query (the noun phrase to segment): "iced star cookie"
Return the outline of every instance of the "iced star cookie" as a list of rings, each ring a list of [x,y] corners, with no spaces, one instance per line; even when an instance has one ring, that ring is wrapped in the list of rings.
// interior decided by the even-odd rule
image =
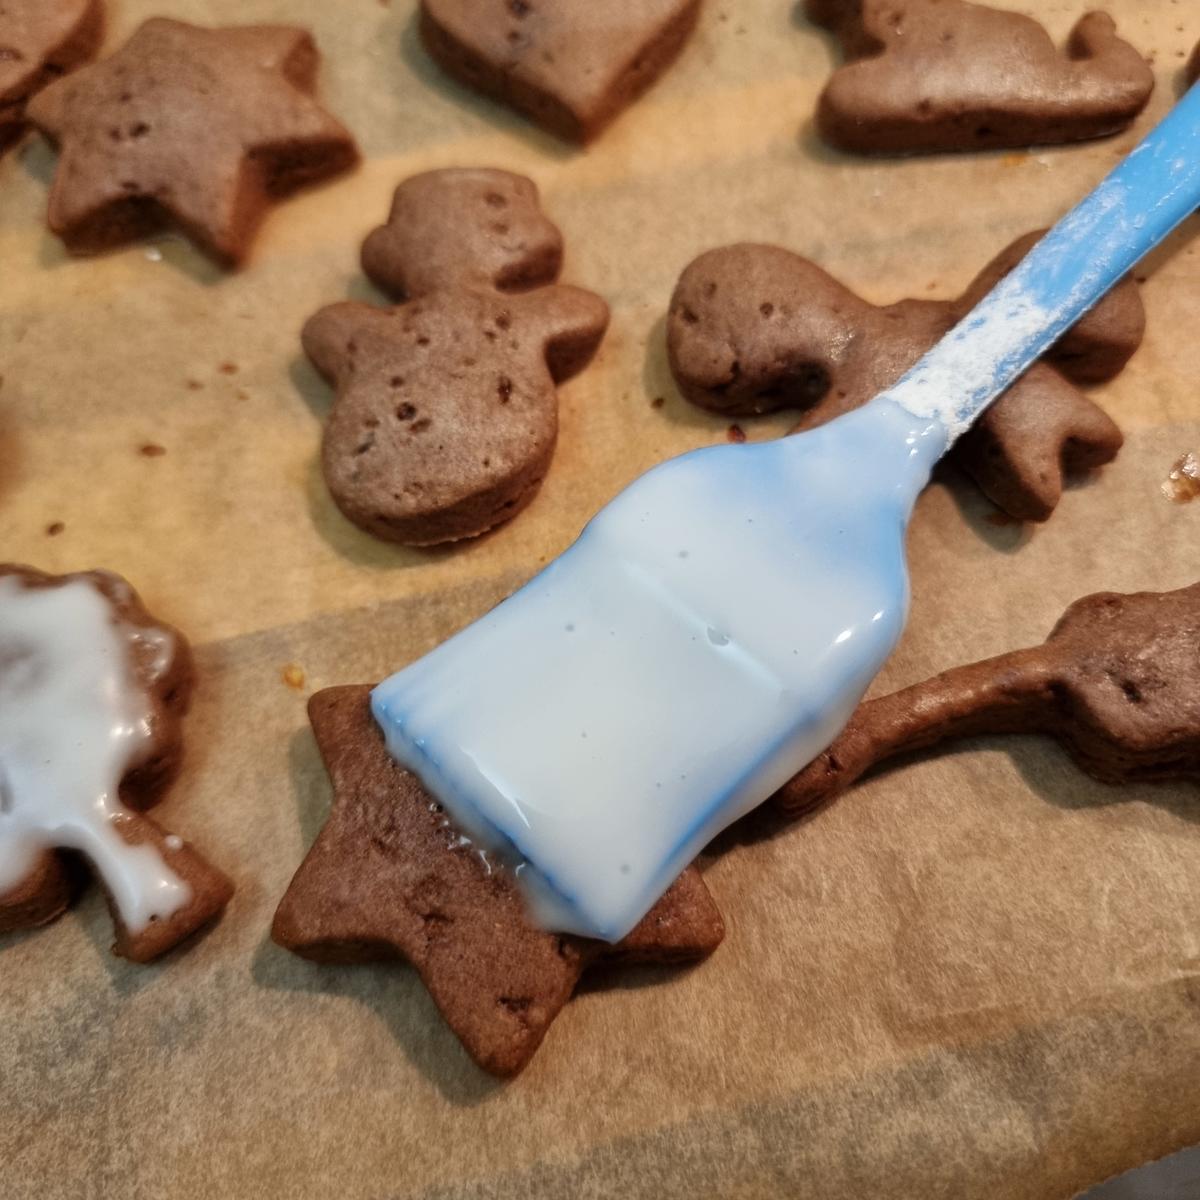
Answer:
[[[722,940],[725,926],[697,869],[689,867],[625,940],[613,945],[546,931],[532,922],[508,867],[483,852],[456,829],[417,778],[392,760],[370,710],[369,686],[337,687],[316,693],[308,704],[311,723],[334,788],[333,806],[328,821],[294,877],[277,911],[271,935],[277,943],[316,962],[349,963],[401,958],[412,962],[451,1029],[477,1064],[494,1075],[512,1076],[524,1068],[589,967],[615,962],[682,963],[706,958]]]

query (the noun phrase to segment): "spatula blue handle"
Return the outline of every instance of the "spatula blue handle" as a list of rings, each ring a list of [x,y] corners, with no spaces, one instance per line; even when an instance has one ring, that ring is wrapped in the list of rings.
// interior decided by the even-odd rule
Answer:
[[[1187,93],[1168,116],[1090,195],[1055,225],[1027,256],[970,314],[884,395],[919,415],[937,417],[956,438],[1010,385],[1111,289],[1119,279],[1200,205],[1200,83]]]

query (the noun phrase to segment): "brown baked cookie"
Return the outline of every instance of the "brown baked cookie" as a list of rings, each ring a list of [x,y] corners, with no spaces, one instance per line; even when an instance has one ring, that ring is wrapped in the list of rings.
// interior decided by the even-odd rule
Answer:
[[[586,969],[599,961],[689,962],[708,956],[723,938],[723,922],[698,872],[690,867],[625,940],[614,946],[545,931],[532,924],[509,872],[461,837],[417,779],[392,760],[369,709],[369,686],[350,686],[321,690],[309,702],[310,719],[333,785],[333,808],[327,823],[296,874],[276,913],[271,936],[282,946],[318,962],[343,963],[402,958],[412,962],[450,1027],[479,1066],[496,1075],[513,1076],[527,1064]]]
[[[50,82],[93,57],[103,36],[104,14],[101,0],[0,0],[0,153],[15,141],[25,130],[25,106],[30,97]]]
[[[421,0],[420,30],[428,51],[444,70],[462,82],[522,112],[548,131],[575,141],[589,141],[651,85],[674,60],[697,24],[701,0],[494,0]]]
[[[536,187],[528,180],[499,170],[453,170],[422,173],[398,186],[388,223],[370,235],[363,248],[364,269],[381,287],[407,302],[387,310],[349,301],[324,308],[306,323],[301,338],[308,357],[338,391],[323,438],[322,465],[331,496],[348,519],[377,537],[410,545],[429,545],[473,537],[516,515],[533,498],[550,465],[558,430],[556,383],[578,372],[589,361],[607,328],[608,307],[593,293],[555,284],[563,259],[560,233],[539,209]]]
[[[144,815],[176,777],[182,753],[181,721],[190,699],[194,673],[188,644],[179,632],[150,616],[127,581],[107,571],[51,576],[27,567],[0,564],[0,933],[42,925],[62,915],[75,889],[80,860],[88,862],[105,890],[116,929],[115,954],[143,963],[169,950],[221,912],[233,890],[229,880],[191,847]]]
[[[347,169],[358,159],[352,135],[313,99],[319,55],[311,36],[303,29],[261,26],[209,29],[161,18],[146,20],[116,54],[45,88],[28,105],[28,118],[62,149],[49,200],[48,224],[72,253],[97,253],[174,224],[221,262],[239,264],[269,203],[300,186]]]
[[[894,383],[1007,273],[1042,235],[1035,232],[1016,242],[990,263],[958,301],[907,300],[879,308],[865,302],[811,262],[779,247],[743,244],[707,252],[685,268],[672,298],[668,320],[668,347],[671,369],[685,397],[699,406],[725,414],[744,415],[794,408],[804,413],[797,429],[809,429],[861,405]],[[1127,278],[1075,326],[1046,356],[1004,394],[950,453],[994,503],[1017,519],[1039,521],[1049,518],[1061,496],[1064,476],[1111,462],[1122,445],[1122,434],[1110,418],[1073,385],[1106,381],[1119,373],[1139,346],[1144,332],[1144,311],[1136,284]]]
[[[1200,779],[1200,583],[1171,593],[1095,594],[1072,604],[1043,645],[950,670],[930,680],[862,705],[834,744],[776,794],[775,803],[787,811],[802,811],[843,791],[874,765],[901,753],[928,748],[949,739],[995,733],[1038,733],[1055,737],[1085,772],[1106,783]]]
[[[1126,127],[1146,105],[1154,85],[1153,73],[1139,52],[1117,36],[1113,20],[1103,12],[1088,12],[1073,28],[1065,54],[1060,54],[1042,26],[1030,17],[959,0],[807,0],[807,11],[812,20],[831,29],[841,41],[847,62],[835,71],[818,101],[817,126],[827,142],[857,153],[884,154],[972,150],[1072,142],[1114,133]]]
[[[1189,86],[1196,83],[1200,78],[1200,43],[1198,43],[1193,52],[1187,64],[1185,74],[1186,81]]]

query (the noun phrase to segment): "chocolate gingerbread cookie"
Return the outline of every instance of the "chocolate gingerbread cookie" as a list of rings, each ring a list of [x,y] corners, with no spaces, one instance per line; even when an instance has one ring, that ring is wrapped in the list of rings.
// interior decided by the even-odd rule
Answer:
[[[416,777],[392,760],[369,708],[369,686],[329,688],[312,696],[309,716],[335,791],[331,816],[292,882],[277,911],[271,936],[281,945],[317,962],[350,963],[403,957],[415,967],[448,1024],[480,1067],[499,1076],[515,1075],[527,1064],[584,972],[599,961],[688,962],[708,956],[724,937],[721,917],[695,868],[688,869],[625,940],[614,946],[542,930],[530,922],[510,871],[458,832]]]
[[[164,953],[220,913],[232,891],[231,883],[192,847],[144,815],[176,776],[182,752],[181,719],[188,705],[194,675],[188,645],[179,632],[151,617],[125,579],[103,571],[54,577],[26,567],[0,565],[0,933],[42,925],[61,915],[72,896],[77,863],[86,860],[105,889],[116,930],[115,953],[141,963]]]
[[[0,152],[13,143],[26,128],[25,107],[31,97],[50,82],[95,56],[103,35],[104,13],[101,0],[1,0],[0,5]]]
[[[1154,75],[1140,53],[1117,36],[1113,19],[1103,12],[1089,12],[1074,26],[1064,55],[1059,53],[1043,27],[1030,17],[960,0],[807,0],[807,12],[814,21],[831,29],[842,43],[847,63],[836,70],[818,101],[817,126],[827,142],[851,152],[881,154],[974,150],[1072,142],[1114,133],[1126,127],[1145,106],[1154,87]]]
[[[28,105],[28,118],[62,149],[49,200],[48,224],[73,254],[102,251],[174,224],[222,263],[242,262],[259,222],[271,202],[305,184],[344,171],[358,159],[352,135],[313,99],[319,55],[310,34],[301,29],[261,26],[209,29],[156,17],[144,23],[117,53],[45,88]]]
[[[742,415],[794,408],[803,413],[798,429],[811,428],[859,406],[890,386],[1021,260],[1041,234],[1033,233],[1017,241],[991,262],[956,302],[907,300],[879,308],[865,302],[811,262],[779,247],[743,244],[706,252],[686,268],[673,294],[668,319],[668,347],[671,369],[686,399],[715,412]],[[1040,521],[1050,517],[1061,496],[1064,476],[1110,462],[1122,446],[1122,434],[1110,418],[1075,386],[1115,378],[1139,346],[1144,332],[1144,311],[1136,284],[1127,278],[1091,311],[1037,364],[998,400],[950,453],[992,501],[1016,519]]]
[[[385,310],[361,303],[339,303],[320,310],[303,328],[306,355],[338,391],[323,439],[322,465],[331,496],[348,519],[378,537],[410,545],[427,545],[473,537],[514,516],[531,501],[548,469],[558,435],[556,383],[578,372],[590,360],[608,325],[608,306],[591,292],[554,284],[562,264],[562,236],[540,210],[536,188],[529,180],[502,171],[458,169],[421,174],[398,186],[388,222],[366,239],[363,266],[374,281],[405,303]]]
[[[838,740],[776,795],[775,803],[787,811],[803,811],[843,791],[873,766],[900,753],[928,748],[953,738],[1001,733],[1038,733],[1056,738],[1085,772],[1106,783],[1200,779],[1200,583],[1171,593],[1095,594],[1072,604],[1043,645],[951,670],[927,681],[861,705]]]
[[[575,141],[589,141],[654,82],[676,57],[696,25],[701,0],[476,0],[421,0],[421,35],[432,57],[448,72],[463,83],[521,111],[550,132]]]

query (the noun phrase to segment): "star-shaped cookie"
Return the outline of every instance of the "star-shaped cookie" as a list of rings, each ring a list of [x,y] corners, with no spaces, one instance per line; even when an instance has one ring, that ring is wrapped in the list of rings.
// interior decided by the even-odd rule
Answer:
[[[498,1076],[513,1076],[527,1064],[586,969],[599,961],[689,962],[708,956],[723,939],[723,921],[697,870],[689,868],[626,939],[615,946],[545,931],[530,922],[511,874],[460,835],[416,777],[392,761],[370,712],[368,686],[345,686],[317,692],[309,702],[310,719],[334,789],[331,816],[292,881],[278,909],[271,934],[278,944],[317,962],[362,962],[399,957],[412,962],[449,1025],[481,1068]]]
[[[168,225],[177,226],[220,261],[235,264],[242,260],[269,201],[306,183],[345,170],[358,159],[352,135],[313,99],[319,53],[306,30],[284,27],[203,28],[156,17],[142,24],[118,53],[45,88],[28,104],[28,118],[62,149],[49,201],[48,223],[73,253],[90,253],[116,246]]]
[[[0,0],[0,152],[16,140],[25,128],[25,105],[34,94],[53,80],[91,58],[98,48],[103,32],[104,13],[100,0]]]

